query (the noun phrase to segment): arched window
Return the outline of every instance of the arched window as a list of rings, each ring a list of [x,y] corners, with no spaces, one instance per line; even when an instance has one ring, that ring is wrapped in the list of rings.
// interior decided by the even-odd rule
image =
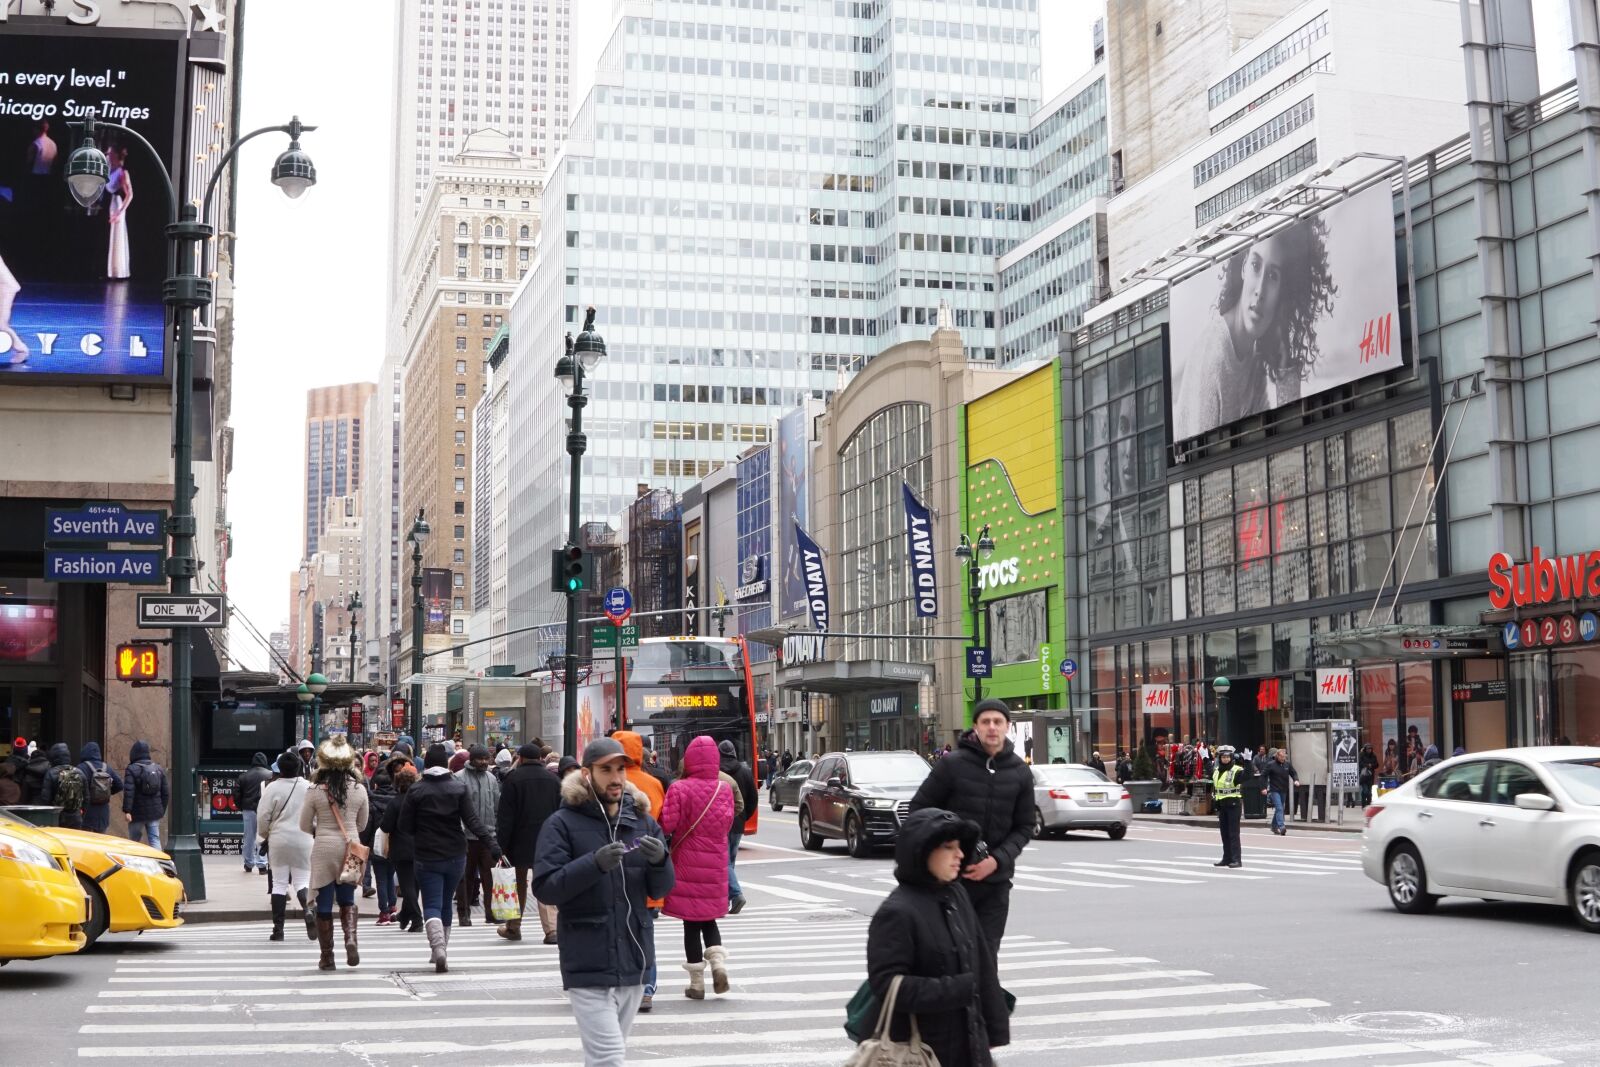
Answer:
[[[457,232],[457,236],[468,236],[469,231],[467,222],[461,221],[463,222],[458,223]]]
[[[519,233],[519,238],[525,240],[530,238],[530,229],[528,225],[525,224],[520,226]]]

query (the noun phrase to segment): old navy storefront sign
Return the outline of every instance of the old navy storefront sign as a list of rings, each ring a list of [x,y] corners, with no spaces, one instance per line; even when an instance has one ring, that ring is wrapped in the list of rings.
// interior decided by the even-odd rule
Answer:
[[[938,611],[935,555],[930,512],[917,498],[908,483],[902,481],[902,487],[906,526],[907,552],[912,582],[912,592],[917,616],[927,618],[937,617]]]
[[[1505,552],[1497,552],[1490,558],[1488,570],[1491,606],[1498,610],[1593,598],[1600,599],[1600,551],[1553,557],[1546,557],[1540,548],[1534,547],[1530,562],[1518,564]]]

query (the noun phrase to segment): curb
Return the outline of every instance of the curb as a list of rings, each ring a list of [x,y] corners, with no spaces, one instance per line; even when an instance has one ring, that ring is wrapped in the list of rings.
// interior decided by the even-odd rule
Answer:
[[[1157,824],[1176,825],[1216,829],[1219,825],[1214,816],[1203,816],[1150,815],[1135,814],[1135,824]],[[1290,830],[1333,834],[1358,835],[1362,833],[1364,827],[1356,826],[1341,826],[1330,824],[1292,822],[1287,825]],[[1244,820],[1241,825],[1246,828],[1260,824],[1262,820]]]

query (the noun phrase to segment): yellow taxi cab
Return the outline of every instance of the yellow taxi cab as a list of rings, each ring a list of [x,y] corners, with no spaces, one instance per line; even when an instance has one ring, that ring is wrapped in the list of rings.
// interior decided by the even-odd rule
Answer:
[[[165,852],[124,838],[87,831],[52,827],[39,831],[58,841],[70,859],[70,864],[88,900],[88,917],[83,926],[87,944],[92,944],[106,932],[125,932],[172,928],[183,924],[180,913],[185,894],[172,860]],[[0,811],[0,834],[27,825]]]
[[[63,845],[48,834],[6,816],[0,824],[0,948],[0,964],[19,959],[33,959],[75,952],[86,946],[87,940],[83,927],[89,915],[86,894],[74,874],[71,861]]]

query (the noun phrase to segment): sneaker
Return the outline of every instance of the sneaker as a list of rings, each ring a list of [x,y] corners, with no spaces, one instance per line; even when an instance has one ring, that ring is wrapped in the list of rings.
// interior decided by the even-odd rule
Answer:
[[[390,925],[392,921],[390,913],[386,911],[381,911],[376,920],[375,925],[380,926]]]
[[[1219,867],[1223,867],[1228,866],[1228,862],[1224,860],[1218,861],[1213,866]]]
[[[1226,865],[1228,868],[1233,869],[1241,868],[1243,863],[1236,861]]]
[[[653,997],[649,994],[644,994],[637,1012],[642,1013],[650,1013],[653,1005]]]
[[[731,898],[729,910],[729,915],[737,915],[745,906],[747,902],[744,896],[741,894]]]
[[[362,891],[362,896],[365,898],[370,898],[376,896],[377,892],[376,887],[364,887]]]

